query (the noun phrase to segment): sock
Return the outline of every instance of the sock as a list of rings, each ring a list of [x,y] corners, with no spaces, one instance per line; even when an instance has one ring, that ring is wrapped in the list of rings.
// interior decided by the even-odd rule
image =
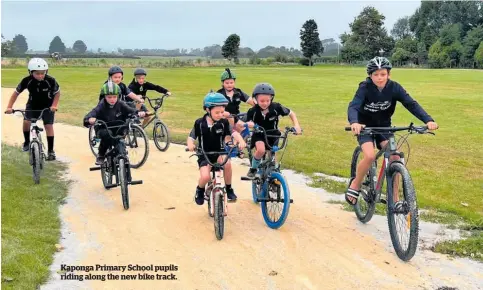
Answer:
[[[28,131],[23,131],[25,142],[27,145],[30,141],[30,132]]]
[[[203,193],[205,190],[205,188],[200,188],[198,185],[197,188],[196,188],[198,192],[199,192]]]
[[[225,184],[226,188],[227,189],[231,189],[231,184]]]
[[[261,159],[256,159],[254,156],[252,162],[252,167],[250,168],[254,169],[258,168],[259,164],[260,166]]]
[[[48,146],[48,152],[52,152],[53,151],[54,141],[54,136],[47,136]]]

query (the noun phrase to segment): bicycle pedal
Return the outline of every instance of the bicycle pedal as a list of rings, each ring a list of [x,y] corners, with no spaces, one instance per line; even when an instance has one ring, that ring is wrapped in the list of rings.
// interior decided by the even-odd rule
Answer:
[[[236,203],[237,201],[237,199],[233,200],[227,199],[227,202],[230,203]]]
[[[246,176],[242,176],[241,179],[243,181],[251,181],[255,179],[256,178],[251,178]]]
[[[385,204],[387,204],[387,201],[385,199],[381,198],[380,199],[380,203]]]

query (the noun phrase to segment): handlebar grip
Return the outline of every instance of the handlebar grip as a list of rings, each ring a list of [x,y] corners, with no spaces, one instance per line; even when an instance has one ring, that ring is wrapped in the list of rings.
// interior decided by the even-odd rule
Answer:
[[[185,152],[189,152],[189,148],[185,147]]]
[[[345,127],[345,131],[352,131],[352,128],[350,127]]]

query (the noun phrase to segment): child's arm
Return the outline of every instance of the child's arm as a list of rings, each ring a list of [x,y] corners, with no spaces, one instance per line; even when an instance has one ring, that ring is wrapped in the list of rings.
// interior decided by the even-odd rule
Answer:
[[[292,122],[297,134],[301,134],[301,128],[297,118],[295,112],[285,107],[280,104],[276,104],[276,110],[283,116],[287,116],[287,115],[291,118]]]
[[[135,115],[137,112],[137,114],[139,117],[143,117],[145,116],[145,112],[137,110],[137,109],[131,107],[125,103],[123,102],[120,103],[121,107],[121,111],[124,117],[125,115],[126,119],[129,115]]]
[[[427,124],[429,128],[430,126],[435,129],[437,128],[437,124],[433,121],[435,120],[422,108],[417,101],[412,98],[405,90],[403,87],[398,84],[396,84],[397,95],[398,99],[408,111],[412,113],[413,115],[426,124]],[[436,126],[432,126],[435,125],[436,124]]]
[[[348,120],[354,134],[357,135],[359,134],[363,126],[363,125],[359,123],[358,117],[359,111],[362,105],[364,104],[366,92],[367,91],[365,82],[361,82],[358,89],[355,94],[355,95],[353,99],[349,104],[348,109]]]
[[[145,85],[147,90],[153,90],[163,94],[167,94],[170,95],[170,91],[165,88],[158,85],[153,84],[147,81]]]
[[[51,107],[51,111],[55,112],[57,110],[60,97],[60,89],[59,85],[55,79],[54,82],[54,97],[53,102]]]
[[[126,95],[132,99],[141,103],[144,103],[144,100],[139,96],[132,92],[130,88],[129,87],[125,87],[126,89]]]
[[[254,99],[248,95],[244,92],[240,90],[240,91],[242,95],[243,100],[248,104],[253,107],[255,104]]]
[[[100,103],[94,108],[84,117],[83,122],[84,127],[89,127],[89,125],[93,125],[95,122],[100,111],[101,103]]]

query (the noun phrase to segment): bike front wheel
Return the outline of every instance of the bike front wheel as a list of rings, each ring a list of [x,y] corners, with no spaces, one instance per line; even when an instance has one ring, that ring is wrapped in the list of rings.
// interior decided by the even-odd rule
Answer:
[[[224,194],[222,190],[220,189],[215,189],[212,193],[214,197],[214,224],[215,234],[217,239],[220,240],[223,238],[224,232]]]
[[[162,121],[159,121],[155,123],[153,130],[153,137],[156,148],[164,153],[169,147],[170,143],[170,136],[169,131],[167,127]]]
[[[263,218],[268,226],[273,229],[277,229],[281,227],[285,222],[288,216],[290,207],[290,193],[288,185],[285,178],[281,173],[277,172],[273,172],[262,193],[262,198],[261,205]]]
[[[129,199],[128,188],[127,171],[127,167],[124,159],[121,158],[119,161],[118,173],[120,186],[121,186],[121,195],[124,209],[127,210],[129,209]]]
[[[401,162],[392,162],[389,168],[389,176],[387,186],[387,213],[389,230],[393,246],[398,257],[404,261],[409,261],[414,255],[417,249],[419,225],[419,216],[415,189],[410,175],[406,167]]]
[[[37,142],[33,142],[31,146],[30,152],[31,154],[31,163],[33,170],[33,179],[35,184],[39,184],[40,182],[41,159],[39,144]]]
[[[138,168],[142,166],[146,161],[148,157],[149,153],[149,146],[148,139],[146,135],[144,130],[138,125],[132,125],[128,135],[126,137],[126,142],[125,142],[128,153],[131,168]]]
[[[97,138],[96,133],[94,129],[94,126],[90,126],[92,127],[89,127],[89,144],[91,151],[95,157],[97,157],[99,148],[100,140],[100,138]]]

